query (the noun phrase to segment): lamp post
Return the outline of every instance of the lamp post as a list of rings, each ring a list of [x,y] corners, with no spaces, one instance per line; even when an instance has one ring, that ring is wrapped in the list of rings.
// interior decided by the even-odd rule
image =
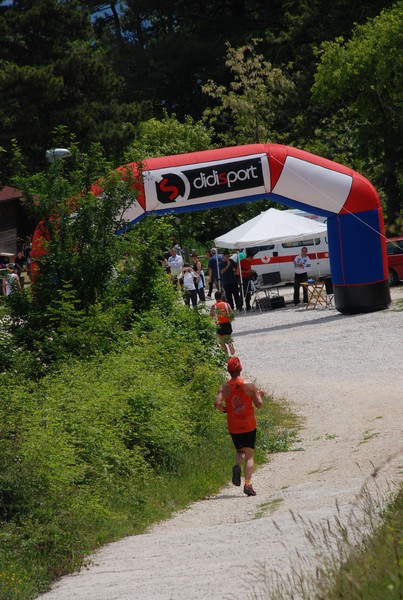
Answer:
[[[180,228],[181,223],[181,219],[178,217],[175,218],[175,223],[177,226],[178,230],[179,244],[182,249],[181,226]]]
[[[63,148],[52,148],[54,149],[50,149],[46,150],[46,158],[49,163],[54,163],[57,158],[67,158],[71,156],[71,154],[70,150]]]

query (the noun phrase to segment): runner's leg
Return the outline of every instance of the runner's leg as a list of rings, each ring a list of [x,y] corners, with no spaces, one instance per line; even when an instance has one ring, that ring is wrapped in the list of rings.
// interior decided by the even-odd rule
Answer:
[[[245,456],[245,480],[247,481],[251,481],[254,470],[254,450],[255,449],[246,447],[241,450],[244,452]]]

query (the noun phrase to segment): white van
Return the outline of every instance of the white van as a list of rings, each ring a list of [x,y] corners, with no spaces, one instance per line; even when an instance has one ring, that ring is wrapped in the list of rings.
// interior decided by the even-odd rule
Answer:
[[[248,255],[253,257],[252,265],[257,274],[262,276],[266,274],[276,274],[271,278],[273,284],[286,283],[294,280],[294,268],[293,261],[296,255],[299,255],[302,247],[307,247],[312,267],[308,274],[311,278],[319,279],[330,275],[330,268],[328,248],[327,235],[323,235],[307,240],[297,240],[290,242],[277,243],[253,248],[247,248],[243,251]],[[265,278],[269,284],[269,278]]]
[[[294,281],[294,268],[293,261],[296,255],[299,255],[302,247],[307,247],[312,267],[308,274],[309,278],[320,279],[330,276],[330,267],[327,234],[326,232],[318,235],[311,239],[297,240],[290,242],[280,242],[252,248],[247,248],[243,251],[253,257],[253,267],[256,271],[261,281],[266,285],[276,285]],[[317,220],[321,222],[326,222],[325,218],[296,209],[292,209],[288,212]]]

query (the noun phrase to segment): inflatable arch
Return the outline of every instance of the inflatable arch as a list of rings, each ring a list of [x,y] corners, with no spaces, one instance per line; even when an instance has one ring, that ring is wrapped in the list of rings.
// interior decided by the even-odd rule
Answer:
[[[352,170],[337,163],[288,146],[267,144],[254,144],[144,160],[141,175],[135,162],[120,169],[133,169],[139,192],[137,200],[125,213],[125,218],[132,226],[148,214],[178,213],[219,207],[233,203],[241,203],[266,198],[281,204],[302,209],[327,217],[330,262],[336,310],[345,314],[374,311],[386,308],[391,301],[388,280],[388,273],[382,211],[378,194],[368,180]],[[99,191],[94,185],[94,194]]]

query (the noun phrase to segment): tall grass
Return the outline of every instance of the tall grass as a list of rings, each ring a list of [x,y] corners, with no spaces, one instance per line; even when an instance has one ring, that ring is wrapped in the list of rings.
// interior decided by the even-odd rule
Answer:
[[[403,596],[403,487],[399,486],[398,491],[394,493],[386,508],[382,508],[374,497],[369,495],[367,499],[366,514],[367,531],[358,545],[350,543],[346,544],[348,555],[339,568],[336,562],[327,569],[321,572],[315,592],[315,598],[319,600],[401,600]],[[348,532],[340,524],[339,532],[343,539],[347,539]]]
[[[286,573],[270,571],[270,566],[260,565],[252,576],[260,582],[248,596],[248,600],[403,600],[403,488],[401,484],[385,492],[380,491],[376,483],[377,469],[369,481],[365,483],[352,508],[347,510],[336,503],[336,515],[321,522],[308,522],[300,515],[291,513],[297,528],[303,531],[307,542],[307,551],[302,555],[297,550],[294,556],[290,556],[290,566]]]

